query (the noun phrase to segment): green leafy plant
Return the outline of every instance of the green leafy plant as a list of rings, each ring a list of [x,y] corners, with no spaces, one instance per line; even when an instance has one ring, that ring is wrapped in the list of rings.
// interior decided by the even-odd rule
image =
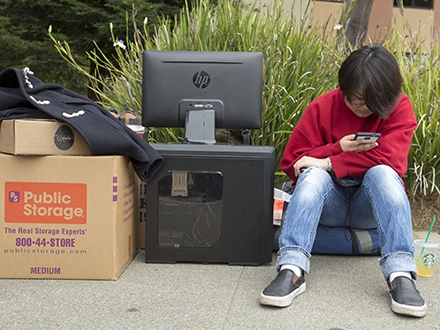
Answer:
[[[78,64],[68,44],[58,40],[55,35],[49,33],[56,48],[63,58],[89,78],[91,87],[99,97],[99,102],[106,108],[123,109],[125,103],[141,115],[141,94],[142,76],[141,55],[144,50],[258,51],[263,53],[263,86],[262,105],[263,123],[261,129],[251,131],[253,143],[257,145],[270,145],[276,149],[276,184],[287,179],[278,166],[287,140],[309,102],[321,94],[336,87],[339,65],[351,50],[347,45],[344,28],[331,18],[324,24],[311,24],[311,17],[291,17],[282,11],[282,1],[270,9],[254,5],[245,5],[239,0],[219,0],[215,6],[210,0],[200,0],[193,3],[191,9],[186,5],[174,19],[162,18],[152,32],[147,29],[148,17],[141,28],[137,28],[134,17],[127,15],[126,24],[134,24],[135,35],[115,36],[110,23],[110,36],[115,49],[114,57],[109,58],[96,47],[95,51],[87,54],[97,69],[93,74]],[[409,156],[409,170],[404,179],[411,196],[438,194],[440,164],[437,156],[440,144],[438,135],[439,123],[438,110],[439,96],[438,44],[427,50],[422,48],[422,40],[406,40],[394,28],[388,36],[384,36],[381,42],[396,55],[404,78],[403,92],[411,98],[419,124],[415,133]],[[182,129],[162,129],[148,128],[150,142],[175,142],[182,140]]]

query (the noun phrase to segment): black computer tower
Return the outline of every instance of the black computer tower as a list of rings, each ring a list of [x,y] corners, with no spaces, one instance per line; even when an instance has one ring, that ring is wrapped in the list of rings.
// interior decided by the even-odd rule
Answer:
[[[165,161],[159,172],[146,184],[146,244],[145,248],[146,262],[182,262],[225,263],[243,265],[256,265],[272,262],[273,192],[275,152],[272,147],[262,146],[235,145],[173,144],[151,144],[164,157]]]

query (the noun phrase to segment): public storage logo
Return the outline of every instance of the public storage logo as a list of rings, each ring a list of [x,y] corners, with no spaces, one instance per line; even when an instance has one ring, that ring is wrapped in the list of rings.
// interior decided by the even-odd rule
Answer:
[[[26,182],[5,182],[5,222],[22,223],[41,223],[64,224],[85,224],[87,219],[87,184],[68,183]]]

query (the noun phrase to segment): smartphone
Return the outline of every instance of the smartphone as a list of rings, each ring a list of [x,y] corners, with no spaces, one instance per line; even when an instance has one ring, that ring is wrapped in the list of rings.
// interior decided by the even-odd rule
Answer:
[[[354,140],[362,139],[363,140],[362,143],[371,143],[375,142],[380,138],[381,134],[382,133],[368,132],[360,132],[356,133]]]

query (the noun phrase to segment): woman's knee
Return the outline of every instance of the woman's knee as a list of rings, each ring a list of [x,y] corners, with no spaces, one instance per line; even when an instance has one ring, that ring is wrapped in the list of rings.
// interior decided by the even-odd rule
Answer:
[[[403,182],[396,171],[391,167],[387,165],[376,165],[368,170],[365,175],[363,180],[370,180],[374,182],[378,185],[385,184],[393,184],[397,183],[402,186]]]
[[[312,167],[305,169],[301,174],[298,180],[297,185],[303,183],[319,185],[325,184],[327,182],[331,182],[332,180],[330,174],[324,169],[320,167]]]
[[[296,196],[300,196],[305,199],[313,200],[315,198],[322,198],[326,194],[333,183],[333,181],[329,173],[325,170],[319,167],[312,167],[306,169],[300,176],[297,183],[294,193]]]
[[[363,184],[369,187],[370,191],[375,192],[381,192],[382,194],[386,194],[390,196],[390,198],[400,198],[402,194],[405,194],[405,190],[404,185],[402,180],[394,169],[389,166],[385,165],[378,165],[369,169],[366,173],[363,180]]]

